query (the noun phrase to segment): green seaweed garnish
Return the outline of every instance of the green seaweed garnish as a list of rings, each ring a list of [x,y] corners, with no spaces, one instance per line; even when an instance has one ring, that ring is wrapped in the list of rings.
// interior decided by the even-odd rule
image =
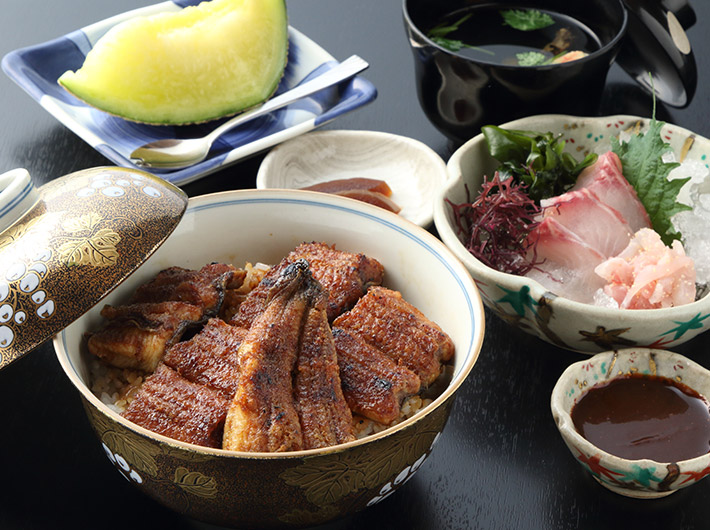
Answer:
[[[500,174],[511,176],[518,182],[526,185],[529,196],[537,203],[542,199],[559,195],[569,190],[576,182],[577,177],[582,170],[596,161],[597,155],[593,153],[588,154],[580,163],[570,154],[564,151],[565,142],[561,137],[550,132],[544,133],[519,130],[508,130],[492,125],[481,127],[490,155],[502,164],[496,169]]]

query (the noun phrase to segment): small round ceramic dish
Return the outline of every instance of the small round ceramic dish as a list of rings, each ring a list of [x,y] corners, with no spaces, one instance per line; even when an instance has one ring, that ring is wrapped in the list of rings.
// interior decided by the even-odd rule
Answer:
[[[674,462],[658,462],[651,460],[631,460],[615,456],[593,445],[576,430],[571,417],[572,408],[592,386],[629,374],[641,374],[665,377],[682,383],[704,397],[710,396],[710,371],[682,356],[669,351],[644,348],[631,348],[600,353],[587,360],[572,364],[564,371],[554,388],[551,397],[551,408],[553,417],[566,444],[579,463],[602,485],[614,492],[625,496],[648,499],[662,497],[696,483],[710,473],[710,453],[690,459]]]
[[[489,155],[483,133],[467,142],[454,153],[447,164],[448,179],[439,191],[434,204],[436,228],[442,240],[466,266],[477,283],[485,304],[502,319],[524,331],[562,348],[589,353],[595,353],[621,347],[644,346],[658,348],[671,348],[689,340],[710,327],[710,296],[706,295],[692,303],[663,309],[616,309],[577,302],[554,294],[533,279],[501,272],[485,265],[470,253],[459,238],[455,224],[453,211],[448,201],[459,204],[467,201],[467,188],[473,201],[486,175],[492,176],[499,163]],[[587,118],[562,115],[538,115],[503,124],[502,128],[545,132],[549,131],[560,135],[567,142],[565,149],[579,160],[588,152],[602,153],[609,150],[611,138],[625,131],[646,130],[648,119],[623,115],[595,118]],[[678,159],[706,168],[710,154],[710,141],[680,127],[666,124],[661,131],[664,141],[668,142]],[[682,191],[679,200],[688,200]]]
[[[274,148],[264,159],[259,169],[256,184],[258,189],[275,188],[296,189],[331,180],[361,177],[384,180],[392,190],[391,198],[401,209],[398,215],[423,227],[431,225],[433,217],[433,199],[438,188],[446,180],[446,166],[441,157],[425,144],[411,138],[383,132],[373,131],[330,130],[310,133],[296,138]]]

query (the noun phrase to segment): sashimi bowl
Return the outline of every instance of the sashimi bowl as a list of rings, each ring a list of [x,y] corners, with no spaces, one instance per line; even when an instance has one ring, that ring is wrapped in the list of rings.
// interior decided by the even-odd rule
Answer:
[[[473,368],[480,350],[484,331],[483,303],[467,270],[445,246],[425,230],[387,211],[352,199],[304,191],[249,190],[219,193],[190,199],[185,216],[166,242],[102,302],[56,336],[54,344],[60,364],[79,392],[84,408],[110,463],[138,489],[165,506],[195,519],[230,527],[275,527],[316,525],[372,506],[397,490],[422,466],[442,433],[458,390]],[[106,304],[124,304],[137,287],[172,265],[195,270],[210,262],[230,263],[239,268],[246,263],[275,264],[298,244],[311,241],[328,243],[341,250],[365,254],[378,260],[385,268],[384,286],[396,291],[444,329],[454,342],[455,352],[449,382],[427,406],[393,426],[359,439],[324,448],[277,453],[228,451],[177,441],[128,421],[90,389],[92,354],[87,351],[85,334],[97,328],[101,322],[100,309]]]
[[[707,295],[707,259],[702,258],[703,248],[707,248],[708,221],[703,216],[702,204],[710,185],[707,181],[710,142],[683,128],[639,117],[624,115],[593,118],[562,115],[539,115],[516,120],[499,126],[503,130],[549,132],[565,141],[564,150],[579,162],[591,152],[609,160],[613,142],[626,145],[635,134],[647,135],[650,125],[667,146],[663,163],[679,162],[681,167],[672,170],[668,177],[690,176],[676,196],[677,203],[692,205],[692,209],[671,217],[688,256],[700,256],[694,259],[696,281],[690,282],[692,293],[686,303],[663,302],[663,308],[634,308],[611,298],[604,282],[599,276],[577,278],[577,284],[594,293],[590,299],[575,296],[544,279],[557,277],[545,269],[548,258],[545,254],[526,275],[509,273],[485,264],[469,251],[469,243],[456,218],[455,205],[471,203],[478,195],[487,176],[489,183],[501,163],[493,157],[483,133],[471,139],[454,152],[447,165],[449,179],[440,189],[435,200],[435,225],[442,240],[465,265],[476,282],[486,306],[501,319],[534,336],[562,348],[591,354],[623,347],[645,346],[657,348],[671,348],[691,339],[710,327],[710,299]],[[594,228],[600,222],[597,213],[588,212],[579,216],[576,222]],[[578,247],[562,248],[563,257],[580,261],[586,259]],[[532,226],[542,218],[539,211],[533,219]],[[574,186],[580,187],[581,177]]]

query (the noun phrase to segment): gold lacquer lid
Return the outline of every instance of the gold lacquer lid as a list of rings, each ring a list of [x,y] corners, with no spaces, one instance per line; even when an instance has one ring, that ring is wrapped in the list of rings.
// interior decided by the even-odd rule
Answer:
[[[99,167],[76,172],[52,181],[39,188],[34,187],[27,171],[21,168],[0,175],[0,369],[26,354],[77,319],[124,280],[159,247],[177,226],[187,207],[188,198],[183,191],[162,179],[141,171],[116,167]]]

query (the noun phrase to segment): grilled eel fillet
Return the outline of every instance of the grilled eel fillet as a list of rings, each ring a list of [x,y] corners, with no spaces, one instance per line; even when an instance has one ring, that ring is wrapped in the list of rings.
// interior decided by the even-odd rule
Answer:
[[[304,259],[308,261],[313,276],[329,293],[327,304],[327,315],[330,322],[343,312],[353,307],[358,300],[365,294],[371,285],[381,285],[384,274],[384,267],[376,260],[360,253],[354,253],[338,250],[322,242],[310,242],[299,245],[288,255],[288,259],[293,262],[298,259]]]
[[[154,371],[167,348],[181,339],[186,329],[217,313],[225,290],[243,282],[245,272],[228,265],[218,264],[208,264],[198,271],[172,267],[161,272],[150,282],[139,287],[125,306],[105,306],[100,314],[107,320],[103,327],[89,337],[88,350],[116,367],[137,369],[149,372]]]
[[[189,381],[165,364],[160,363],[156,371],[147,378],[141,388],[122,415],[127,419],[156,433],[164,435],[173,439],[207,447],[220,448],[226,412],[230,402],[221,393],[206,386]]]
[[[370,288],[351,310],[338,317],[333,323],[334,327],[338,327],[359,338],[378,349],[395,361],[416,373],[425,387],[435,381],[441,371],[441,363],[450,360],[454,353],[454,344],[450,337],[415,307],[403,299],[400,293],[380,286]]]
[[[339,390],[340,385],[332,344],[332,336],[323,320],[323,289],[313,278],[304,259],[286,265],[269,290],[264,311],[255,319],[239,350],[240,381],[238,389],[228,411],[224,432],[223,448],[229,450],[267,452],[300,450],[329,439],[352,438],[352,431],[343,433],[351,422],[350,413]],[[323,376],[315,375],[315,367],[321,363],[326,369]],[[314,404],[307,404],[296,397],[307,397],[314,400]],[[338,403],[325,404],[328,399],[335,399]],[[303,428],[300,417],[305,419]]]
[[[343,394],[334,339],[328,321],[326,307],[328,300],[328,293],[317,281],[308,289],[312,291],[311,306],[307,309],[300,342],[296,367],[295,384],[295,395],[303,437],[304,448],[309,449],[326,447],[354,440],[352,414]]]
[[[163,363],[171,367],[183,377],[193,383],[205,385],[222,394],[226,399],[231,400],[236,392],[239,380],[238,357],[238,350],[247,333],[246,329],[232,326],[217,318],[211,318],[200,332],[188,340],[175,344],[167,350],[163,358]]]
[[[288,256],[270,270],[263,279],[260,285],[253,289],[242,303],[230,323],[242,327],[248,327],[264,309],[269,290],[275,283],[285,267],[299,259],[304,259],[308,262],[312,275],[328,292],[327,313],[329,322],[343,312],[351,308],[370,286],[381,284],[384,274],[384,268],[378,261],[363,254],[358,254],[337,250],[324,243],[303,243],[290,252]]]
[[[376,348],[368,344],[363,340],[350,334],[341,328],[333,327],[332,332],[336,349],[343,394],[350,409],[355,413],[383,424],[388,424],[398,418],[404,399],[419,392],[421,385],[419,376],[404,366],[402,366]]]
[[[159,272],[153,280],[140,286],[133,295],[129,303],[140,303],[160,301],[180,301],[202,307],[206,316],[214,316],[220,308],[224,295],[225,290],[237,287],[242,283],[246,275],[246,270],[237,269],[231,265],[216,263],[209,263],[197,271],[178,267],[170,267]]]
[[[219,313],[219,317],[226,322],[230,322],[237,312],[240,306],[247,298],[250,292],[260,284],[264,277],[271,267],[262,263],[258,263],[254,265],[246,262],[245,267],[246,274],[242,283],[237,287],[231,287],[227,289],[224,294],[224,299]]]
[[[130,368],[150,372],[154,371],[166,349],[179,340],[188,325],[202,319],[203,311],[197,306],[182,302],[162,302],[124,305],[120,306],[105,306],[100,313],[108,322],[88,339],[88,348],[91,353],[101,358],[111,365],[121,368]]]
[[[233,327],[217,318],[211,318],[201,331],[189,340],[176,344],[169,349],[153,374],[147,377],[140,389],[123,414],[127,419],[152,431],[186,442],[216,448],[221,448],[224,425],[229,404],[236,391],[239,376],[237,358],[238,349],[246,333],[244,329]]]

